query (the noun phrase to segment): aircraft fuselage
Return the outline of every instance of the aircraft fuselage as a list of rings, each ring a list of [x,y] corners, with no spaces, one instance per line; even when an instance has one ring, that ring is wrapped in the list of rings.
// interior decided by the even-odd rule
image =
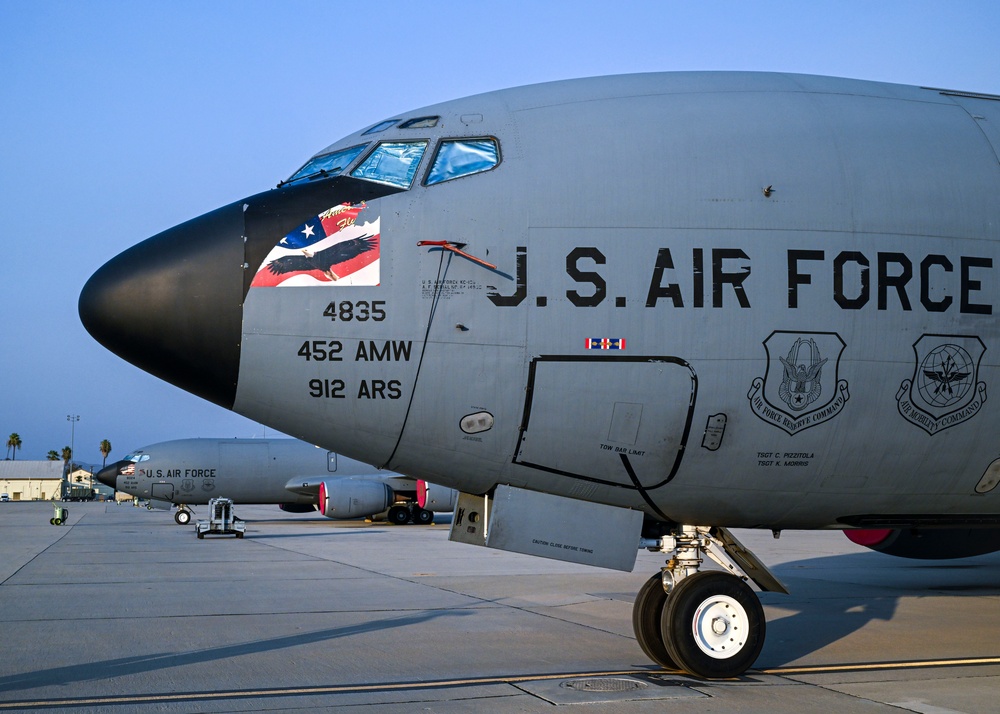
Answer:
[[[321,154],[364,145],[338,177],[292,182],[167,231],[110,262],[90,283],[80,303],[86,323],[102,341],[132,319],[126,307],[103,328],[93,315],[161,273],[173,280],[142,309],[162,321],[131,345],[108,345],[157,375],[258,421],[353,458],[474,494],[500,484],[641,510],[657,520],[780,529],[875,525],[1000,523],[998,408],[988,397],[998,374],[998,241],[1000,237],[1000,104],[995,97],[857,81],[775,74],[681,73],[571,81],[485,94],[404,113],[389,129],[347,136]],[[443,140],[492,140],[495,165],[459,178],[430,182]],[[401,187],[368,180],[366,153],[386,144],[423,147],[408,184]],[[320,264],[324,244],[311,244],[313,222],[354,242],[349,259]],[[180,292],[198,293],[203,302],[178,310]]]

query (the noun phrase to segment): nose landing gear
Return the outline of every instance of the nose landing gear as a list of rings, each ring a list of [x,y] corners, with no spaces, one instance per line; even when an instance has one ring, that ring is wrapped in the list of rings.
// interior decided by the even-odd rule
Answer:
[[[667,651],[664,640],[660,632],[660,624],[667,599],[667,591],[662,574],[658,573],[650,577],[640,590],[634,603],[632,615],[634,632],[638,643],[643,651],[650,659],[668,669],[678,669],[678,666]]]
[[[681,580],[671,593],[661,616],[660,628],[665,646],[672,660],[691,673],[708,678],[725,678],[742,675],[756,661],[764,642],[766,626],[763,610],[757,597],[750,587],[736,576],[720,572],[702,571]]]
[[[752,579],[763,591],[788,592],[759,560],[723,528],[680,526],[673,534],[653,542],[652,549],[673,552],[666,567],[647,581],[640,590],[633,609],[633,628],[641,648],[654,661],[669,669],[681,669],[704,678],[727,678],[742,675],[755,661],[764,643],[766,624],[760,601],[745,581]],[[708,555],[729,572],[699,571],[703,555]]]

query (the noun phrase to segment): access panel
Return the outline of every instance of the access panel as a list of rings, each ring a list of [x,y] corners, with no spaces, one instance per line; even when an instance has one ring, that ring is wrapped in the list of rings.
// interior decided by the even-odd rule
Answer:
[[[651,489],[666,484],[677,471],[689,432],[697,394],[697,377],[686,361],[670,356],[600,357],[568,356],[540,356],[531,363],[523,420],[515,463],[583,480]]]

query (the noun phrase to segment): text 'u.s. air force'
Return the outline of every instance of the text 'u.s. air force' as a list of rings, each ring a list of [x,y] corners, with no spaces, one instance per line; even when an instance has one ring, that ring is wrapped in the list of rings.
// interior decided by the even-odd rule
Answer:
[[[831,298],[841,310],[924,310],[931,313],[955,311],[965,314],[992,315],[993,305],[981,292],[992,274],[992,257],[939,254],[911,255],[902,252],[805,249],[790,249],[785,252],[782,267],[787,276],[787,307],[794,310],[822,278],[829,279],[833,287]],[[741,248],[690,248],[690,271],[675,268],[675,253],[669,248],[659,248],[650,266],[644,307],[719,308],[729,305],[751,308],[753,288],[751,256]],[[565,274],[576,284],[565,291],[566,298],[576,307],[595,307],[604,303],[610,292],[604,267],[609,261],[597,247],[575,247],[566,255]],[[515,292],[505,295],[491,291],[487,296],[497,307],[518,307],[528,296],[528,248],[517,247],[515,257]],[[614,307],[626,307],[627,297],[614,297]],[[535,306],[546,307],[546,296],[535,296]],[[775,264],[768,263],[768,276],[774,275]],[[636,282],[638,276],[630,276],[630,283]]]

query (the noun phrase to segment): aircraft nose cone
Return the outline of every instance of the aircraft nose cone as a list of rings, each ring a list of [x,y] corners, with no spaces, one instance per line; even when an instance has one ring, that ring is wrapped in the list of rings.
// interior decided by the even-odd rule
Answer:
[[[126,250],[101,267],[84,286],[79,302],[79,314],[86,329],[97,341],[122,358],[160,378],[226,408],[231,408],[235,399],[240,350],[244,271],[244,220],[242,203],[234,203],[160,233]]]
[[[119,469],[122,465],[129,462],[119,461],[103,468],[95,474],[95,476],[99,482],[112,488],[116,488],[116,481]]]
[[[303,185],[287,186],[246,198],[177,226],[133,246],[103,265],[84,286],[79,302],[79,314],[87,331],[106,348],[149,373],[230,410],[234,407],[239,371],[244,301],[255,271],[280,239],[305,220],[333,207],[367,202],[397,192],[402,189],[348,177],[337,177]]]

